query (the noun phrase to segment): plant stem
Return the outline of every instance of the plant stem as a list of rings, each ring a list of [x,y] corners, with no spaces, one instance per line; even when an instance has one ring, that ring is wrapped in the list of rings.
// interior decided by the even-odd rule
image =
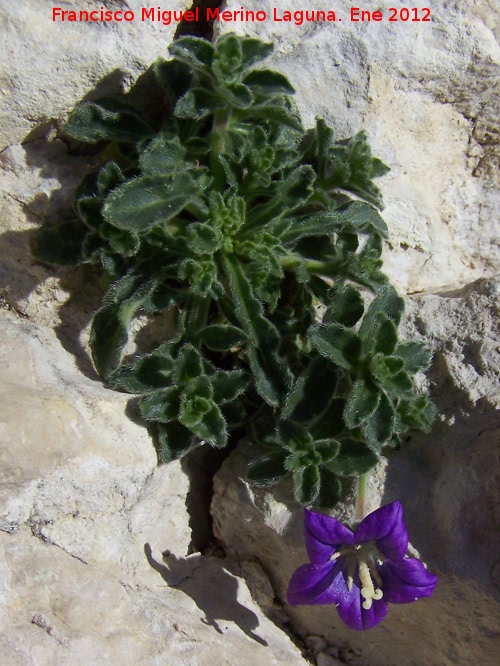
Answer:
[[[365,517],[366,513],[366,495],[367,489],[368,473],[360,475],[358,482],[358,493],[356,511],[356,517],[360,522]]]
[[[219,191],[224,191],[226,183],[226,176],[222,165],[219,160],[219,155],[224,151],[225,147],[223,137],[220,130],[226,129],[230,123],[231,112],[231,108],[219,108],[214,112],[213,121],[211,143],[210,168],[213,178],[212,188]]]

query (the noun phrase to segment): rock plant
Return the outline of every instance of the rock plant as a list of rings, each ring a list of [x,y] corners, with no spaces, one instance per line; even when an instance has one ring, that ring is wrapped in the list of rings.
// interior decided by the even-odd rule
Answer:
[[[389,169],[372,154],[364,132],[345,140],[336,139],[331,128],[319,117],[313,129],[304,130],[289,81],[280,73],[255,66],[272,52],[272,44],[228,33],[213,43],[193,37],[182,37],[168,47],[172,60],[158,59],[149,72],[162,87],[162,98],[148,116],[126,96],[108,97],[77,106],[63,127],[67,136],[100,149],[101,165],[86,175],[75,194],[74,219],[44,229],[36,236],[33,252],[40,261],[63,264],[98,264],[107,276],[108,288],[92,321],[90,344],[95,367],[110,388],[138,395],[141,416],[153,428],[159,459],[167,463],[184,455],[197,444],[221,448],[245,434],[262,445],[263,454],[249,465],[248,476],[256,484],[267,485],[291,474],[297,501],[304,506],[331,509],[340,499],[346,478],[362,477],[378,463],[382,447],[398,447],[409,428],[429,429],[435,412],[426,394],[416,391],[413,375],[427,368],[432,356],[420,342],[399,341],[397,328],[404,310],[403,301],[382,271],[381,254],[387,227],[379,212],[383,201],[374,180]],[[168,310],[171,322],[163,343],[149,353],[124,354],[133,326],[162,310]]]

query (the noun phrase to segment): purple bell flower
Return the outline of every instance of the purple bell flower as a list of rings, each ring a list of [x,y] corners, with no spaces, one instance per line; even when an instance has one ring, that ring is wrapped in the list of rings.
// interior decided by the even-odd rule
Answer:
[[[370,629],[383,620],[388,610],[388,603],[409,603],[431,595],[437,583],[437,577],[429,573],[421,561],[412,557],[407,557],[409,542],[407,531],[403,518],[403,509],[399,500],[376,510],[364,518],[354,532],[334,518],[306,509],[304,522],[306,547],[311,564],[302,565],[293,574],[289,584],[287,596],[289,605],[335,604],[340,617],[347,626],[356,630]]]

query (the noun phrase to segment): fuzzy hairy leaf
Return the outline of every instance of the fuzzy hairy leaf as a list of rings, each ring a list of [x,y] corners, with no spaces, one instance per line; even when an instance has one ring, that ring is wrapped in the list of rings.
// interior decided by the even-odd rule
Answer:
[[[350,439],[342,440],[340,451],[336,457],[327,464],[327,467],[340,476],[345,477],[356,476],[364,474],[373,468],[379,461],[378,456],[363,442]]]
[[[228,436],[226,424],[224,417],[217,405],[212,404],[209,410],[203,414],[200,419],[189,424],[183,422],[182,417],[179,419],[181,423],[188,426],[191,431],[198,437],[208,442],[213,446],[218,448],[223,447],[227,444]]]
[[[214,375],[210,377],[213,393],[213,398],[216,403],[220,405],[230,402],[240,395],[246,388],[248,383],[248,375],[242,371],[235,370],[233,371],[216,371]]]
[[[177,421],[166,423],[158,423],[157,428],[157,449],[159,460],[165,463],[171,462],[183,456],[189,449],[193,442],[193,435],[191,431]]]
[[[349,429],[354,429],[360,426],[376,409],[381,398],[381,393],[376,387],[360,379],[354,383],[352,392],[347,401],[344,414],[345,423]]]
[[[178,39],[168,47],[169,53],[175,57],[177,61],[180,61],[196,71],[200,71],[205,72],[211,66],[214,56],[214,48],[212,44],[206,40],[190,36],[186,36]]]
[[[228,351],[234,347],[238,347],[246,343],[247,337],[242,329],[234,326],[219,324],[221,325],[214,324],[203,329],[199,334],[199,339],[210,349],[214,351]]]
[[[314,505],[318,497],[320,490],[321,479],[319,466],[312,465],[300,469],[293,473],[294,489],[296,498],[299,503],[304,506]]]
[[[95,143],[104,139],[111,139],[128,143],[134,143],[151,137],[155,134],[153,128],[141,118],[134,108],[115,98],[107,98],[95,103],[86,103],[76,108],[70,115],[63,128],[65,132],[75,139],[90,143]]]
[[[295,92],[292,86],[286,77],[281,73],[266,69],[264,70],[254,70],[245,76],[243,83],[249,87],[268,94],[277,94],[281,93],[292,94]]]
[[[379,352],[385,355],[391,355],[396,348],[398,340],[397,328],[393,321],[384,315],[379,318],[379,324],[376,329],[372,349],[377,353]]]
[[[395,422],[395,409],[390,399],[385,393],[381,393],[379,402],[377,408],[364,422],[362,427],[365,435],[369,443],[376,452],[391,439],[394,430]]]
[[[196,179],[188,172],[176,174],[172,176],[145,176],[129,181],[116,189],[107,197],[103,209],[104,217],[111,223],[119,228],[138,232],[142,232],[157,224],[165,224],[175,216],[202,192],[205,184],[201,178]]]
[[[413,374],[419,371],[427,370],[432,360],[432,351],[427,348],[423,342],[415,341],[410,341],[399,345],[394,352],[395,356],[403,359],[405,369],[408,373]]]
[[[307,451],[308,447],[308,444],[312,442],[312,436],[306,428],[297,422],[286,420],[288,421],[280,421],[278,428],[278,434],[281,445],[289,451],[296,452]]]
[[[380,289],[378,296],[374,299],[364,317],[361,325],[359,331],[360,336],[366,339],[367,343],[371,346],[371,342],[370,338],[379,320],[379,315],[386,317],[393,321],[396,327],[399,323],[404,310],[404,301],[397,293],[394,287],[388,285]]]
[[[343,368],[349,369],[358,361],[361,351],[361,341],[359,337],[355,332],[335,323],[329,323],[322,326],[312,326],[309,332],[308,337],[313,346],[319,353]]]
[[[332,289],[329,295],[331,303],[326,312],[324,318],[324,322],[336,322],[346,327],[353,327],[361,318],[364,311],[364,306],[362,297],[359,291],[351,285],[347,284],[341,288]]]
[[[147,394],[139,400],[139,406],[141,413],[145,419],[150,420],[159,421],[162,423],[167,423],[177,418],[180,406],[181,389],[175,385],[165,389]]]
[[[284,464],[286,454],[281,454],[278,452],[271,456],[258,459],[249,464],[248,473],[248,478],[257,485],[262,486],[267,486],[278,482],[281,478],[287,474]]]
[[[338,373],[335,367],[325,362],[323,358],[315,357],[297,381],[288,396],[282,414],[286,418],[290,418],[302,422],[306,422],[320,417],[330,404],[338,379]]]

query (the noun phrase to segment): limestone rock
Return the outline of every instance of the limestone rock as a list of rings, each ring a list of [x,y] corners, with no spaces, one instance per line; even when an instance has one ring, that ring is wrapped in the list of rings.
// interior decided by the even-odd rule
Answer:
[[[255,0],[251,9],[266,11],[267,21],[218,23],[219,32],[232,30],[275,42],[275,52],[268,65],[285,73],[293,83],[306,127],[312,126],[316,115],[326,118],[341,139],[366,128],[374,153],[391,166],[391,173],[379,180],[386,206],[384,213],[390,232],[390,242],[384,255],[384,267],[394,283],[407,293],[436,290],[444,285],[464,285],[476,279],[498,274],[500,259],[497,222],[500,211],[500,154],[498,141],[500,109],[500,48],[498,42],[500,18],[499,5],[487,0],[469,3],[432,2],[430,22],[389,22],[391,0],[376,3],[385,18],[381,22],[351,22],[349,13],[354,3],[343,0],[335,3],[336,22],[309,22],[293,0],[285,0],[278,5],[270,0]],[[331,2],[320,0],[314,4],[314,10],[332,10]],[[230,0],[224,6],[233,11],[241,9],[241,2]],[[289,11],[293,21],[274,20],[273,7],[279,20]]]
[[[52,330],[37,326],[4,311],[1,318],[0,386],[2,390],[0,432],[3,447],[0,462],[0,634],[0,661],[11,665],[67,663],[76,664],[162,664],[231,666],[245,654],[245,664],[303,664],[303,659],[288,637],[266,618],[253,599],[243,579],[266,581],[258,569],[198,555],[187,557],[191,536],[185,499],[190,485],[180,462],[157,468],[155,451],[146,430],[125,417],[126,396],[108,390],[77,372],[73,357],[64,351]],[[162,560],[162,551],[171,553]]]
[[[2,95],[0,99],[0,152],[7,146],[20,142],[33,130],[38,137],[52,124],[65,117],[75,104],[99,86],[99,96],[126,91],[150,63],[164,53],[174,34],[178,24],[165,25],[160,21],[141,20],[141,9],[148,5],[137,0],[130,0],[126,3],[109,0],[94,6],[89,5],[86,9],[132,10],[136,16],[134,22],[76,22],[52,20],[53,6],[43,0],[35,0],[31,2],[2,3],[2,37],[4,45],[4,56],[2,60]],[[180,10],[189,7],[191,2],[181,1],[175,8]],[[61,8],[79,10],[85,7],[75,5]]]
[[[378,480],[378,501],[385,504],[397,498],[403,503],[410,538],[431,570],[441,576],[434,595],[415,604],[391,606],[387,617],[379,626],[363,635],[345,628],[331,606],[287,608],[294,625],[305,638],[312,633],[341,648],[340,656],[354,664],[376,666],[400,664],[402,653],[408,666],[443,663],[444,654],[451,662],[494,664],[498,637],[498,565],[500,514],[498,440],[500,434],[498,369],[500,362],[500,280],[479,280],[457,292],[422,295],[408,300],[408,311],[403,330],[407,338],[422,338],[435,352],[435,361],[429,376],[431,393],[440,415],[430,435],[419,435],[389,455],[382,482]],[[291,484],[286,478],[275,487],[260,490],[246,482],[246,462],[255,456],[254,445],[246,442],[232,454],[215,477],[215,493],[212,507],[215,531],[229,555],[240,560],[258,558],[273,583],[277,597],[285,602],[287,584],[294,570],[307,561],[302,534],[302,509],[294,502]],[[350,519],[349,504],[340,506],[335,515],[343,520]]]

